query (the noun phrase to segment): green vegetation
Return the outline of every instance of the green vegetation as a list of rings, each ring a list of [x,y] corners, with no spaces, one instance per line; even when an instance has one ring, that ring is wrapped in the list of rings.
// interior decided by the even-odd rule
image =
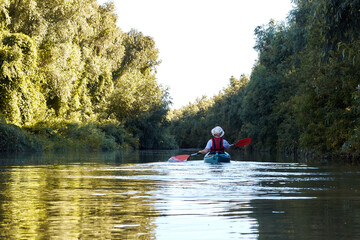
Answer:
[[[258,60],[252,71],[248,85],[245,75],[239,81],[231,77],[229,87],[213,98],[200,100],[172,113],[171,133],[175,135],[181,147],[186,147],[192,145],[203,146],[211,128],[216,125],[222,125],[226,132],[226,138],[232,141],[247,137],[253,137],[252,148],[259,150],[280,150],[284,152],[348,157],[359,158],[360,154],[360,55],[360,19],[360,1],[344,0],[298,0],[293,2],[297,5],[290,14],[286,23],[276,23],[271,20],[269,24],[255,28],[256,43],[255,48],[259,54]]]
[[[155,80],[156,68],[160,62],[154,40],[135,30],[124,34],[116,25],[113,2],[100,6],[95,0],[55,1],[24,0],[26,1],[0,1],[0,115],[2,119],[1,132],[1,151],[65,150],[74,149],[98,151],[99,150],[115,150],[121,148],[176,148],[176,143],[165,128],[169,102],[167,90],[162,88]]]
[[[168,112],[170,102],[167,90],[158,84],[155,77],[156,69],[160,62],[154,40],[135,30],[124,33],[117,27],[113,2],[99,6],[95,0],[61,1],[24,0],[20,1],[0,1],[0,119],[0,151],[26,151],[79,149],[88,151],[113,150],[124,148],[146,148],[203,147],[209,137],[210,129],[219,124],[226,130],[226,139],[231,142],[248,137],[253,138],[252,149],[269,151],[278,150],[289,153],[320,154],[360,158],[360,11],[360,1],[346,0],[293,0],[295,7],[285,23],[271,22],[255,29],[256,43],[254,47],[258,52],[258,59],[250,76],[231,77],[229,86],[211,98],[204,97],[181,109]]]

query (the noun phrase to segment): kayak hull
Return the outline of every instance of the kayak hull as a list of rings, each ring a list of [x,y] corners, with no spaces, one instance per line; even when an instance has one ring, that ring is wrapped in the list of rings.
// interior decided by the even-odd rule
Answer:
[[[207,153],[204,157],[204,162],[209,163],[220,163],[222,162],[229,163],[231,158],[230,153],[229,155],[226,151],[225,153],[218,154],[220,153],[213,154]]]

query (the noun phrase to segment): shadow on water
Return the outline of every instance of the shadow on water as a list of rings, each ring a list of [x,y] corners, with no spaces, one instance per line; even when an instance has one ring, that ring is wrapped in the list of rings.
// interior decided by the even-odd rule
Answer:
[[[114,164],[140,163],[159,162],[166,162],[171,156],[196,153],[199,149],[181,149],[177,150],[146,150],[128,151],[106,152],[92,152],[88,153],[84,152],[45,153],[0,153],[0,166],[9,165],[9,166],[16,165],[51,164],[57,164],[77,162],[94,162]],[[244,161],[267,162],[298,162],[297,158],[293,158],[282,154],[273,154],[266,152],[257,152],[239,151],[229,150],[233,161]],[[188,158],[189,161],[196,160],[203,160],[203,154]]]
[[[84,152],[75,152],[53,153],[0,153],[0,166],[11,166],[16,165],[20,166],[27,165],[36,165],[61,164],[85,162],[113,164],[123,164],[140,163],[159,162],[163,162],[167,161],[169,157],[177,154],[180,152],[177,150],[145,150],[141,151],[128,151],[106,152],[92,152],[88,153]]]

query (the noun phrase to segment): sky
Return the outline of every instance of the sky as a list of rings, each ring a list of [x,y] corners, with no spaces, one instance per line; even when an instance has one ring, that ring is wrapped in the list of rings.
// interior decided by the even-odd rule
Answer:
[[[157,68],[156,76],[158,83],[168,88],[173,103],[170,108],[178,109],[203,96],[212,97],[228,86],[231,75],[238,79],[243,74],[250,75],[252,69],[258,56],[254,49],[255,41],[254,29],[258,26],[268,24],[271,19],[279,22],[284,21],[293,7],[291,0],[113,0],[118,18],[117,24],[124,33],[134,29],[153,38],[159,51],[159,58],[162,62]],[[97,0],[101,5],[108,0]]]

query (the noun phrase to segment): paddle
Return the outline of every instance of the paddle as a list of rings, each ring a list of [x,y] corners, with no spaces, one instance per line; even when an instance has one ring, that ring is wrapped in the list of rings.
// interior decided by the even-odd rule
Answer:
[[[179,162],[186,161],[189,157],[197,155],[201,153],[194,153],[190,155],[181,155],[173,156],[167,161],[172,162]],[[240,140],[234,144],[235,146],[240,147],[250,144],[252,139],[250,138],[247,138]]]
[[[244,146],[250,144],[252,139],[250,138],[246,138],[241,140],[240,140],[234,144],[235,146],[239,147]]]
[[[189,157],[198,155],[199,154],[201,153],[194,153],[190,155],[181,155],[173,156],[167,161],[172,162],[179,162],[186,161]]]

